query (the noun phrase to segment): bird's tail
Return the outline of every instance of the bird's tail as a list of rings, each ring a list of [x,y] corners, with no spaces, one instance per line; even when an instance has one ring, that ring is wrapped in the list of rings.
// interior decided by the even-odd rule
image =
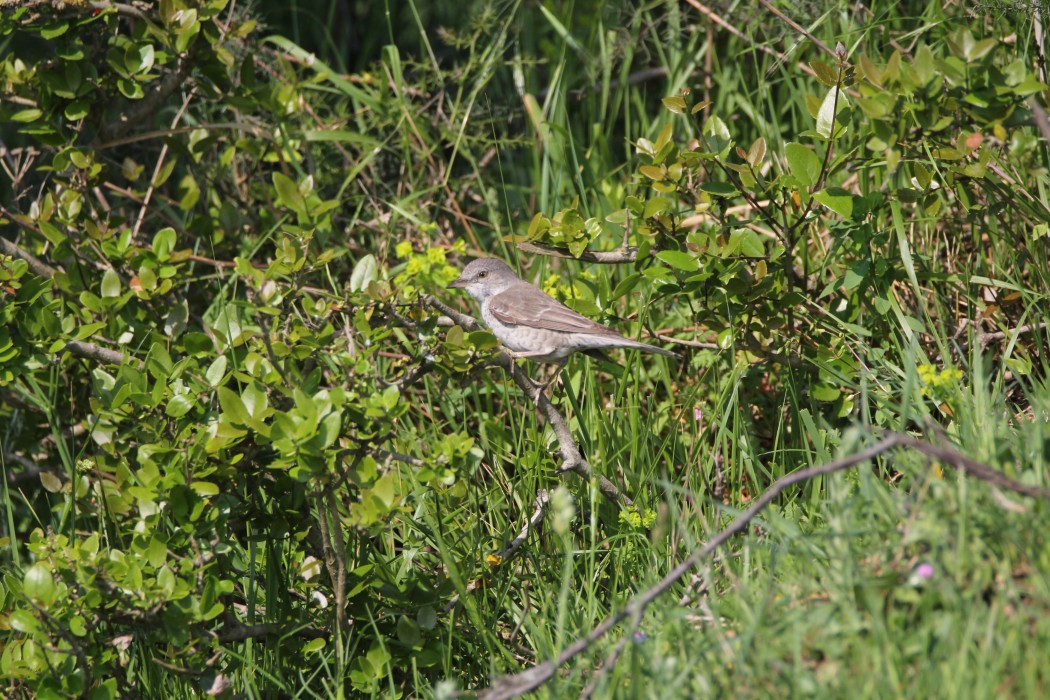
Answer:
[[[639,341],[632,341],[631,347],[644,351],[652,353],[667,356],[680,361],[681,357],[679,354],[661,347],[652,345]]]

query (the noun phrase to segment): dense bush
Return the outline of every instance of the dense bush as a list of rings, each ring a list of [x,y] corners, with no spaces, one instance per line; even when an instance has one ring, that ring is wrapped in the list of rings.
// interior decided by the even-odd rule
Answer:
[[[915,30],[908,48],[886,49],[873,38],[822,52],[809,42],[801,65],[774,59],[783,81],[748,87],[730,74],[715,94],[694,73],[698,51],[727,61],[678,7],[592,9],[538,8],[480,8],[459,27],[442,28],[439,60],[422,26],[418,56],[385,45],[368,71],[345,76],[228,0],[149,5],[28,4],[2,9],[3,150],[0,360],[5,498],[0,667],[9,696],[165,697],[210,692],[416,695],[448,676],[466,688],[547,657],[638,588],[638,573],[658,570],[721,518],[716,506],[744,504],[777,477],[832,453],[847,426],[899,430],[934,424],[1033,482],[1045,478],[1044,435],[981,437],[980,392],[993,385],[995,410],[1039,418],[1046,374],[1049,209],[1031,181],[1045,182],[1046,147],[1034,127],[1046,89],[1018,40],[995,40],[962,16],[903,18],[893,35]],[[626,332],[677,341],[686,358],[679,366],[628,358],[626,368],[575,360],[557,401],[596,471],[617,482],[639,508],[603,502],[592,484],[565,479],[549,452],[557,437],[486,362],[496,346],[490,334],[443,327],[425,297],[443,291],[468,253],[511,257],[515,245],[583,260],[550,264],[538,281],[568,304]],[[549,532],[514,567],[497,555],[530,515],[538,492],[562,481]],[[827,484],[813,481],[799,491],[799,523],[820,522]],[[570,580],[585,581],[590,605],[558,618],[543,602],[566,595]],[[1046,544],[1025,541],[1018,558],[1038,561]],[[761,55],[744,58],[746,73],[764,74]],[[904,466],[884,461],[881,474],[895,482]],[[535,604],[551,617],[541,625],[525,614]],[[698,500],[712,505],[704,520],[690,510]],[[574,35],[605,52],[589,58]],[[999,330],[1009,341],[983,354]]]

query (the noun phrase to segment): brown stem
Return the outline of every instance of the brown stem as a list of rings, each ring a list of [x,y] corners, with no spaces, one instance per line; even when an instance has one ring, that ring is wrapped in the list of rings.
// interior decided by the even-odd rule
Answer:
[[[0,237],[0,251],[9,256],[19,258],[23,260],[28,264],[30,271],[39,276],[51,279],[59,271],[43,261],[24,250],[8,239]],[[17,222],[35,232],[35,228],[30,227],[9,214],[5,211],[4,213],[8,218]]]

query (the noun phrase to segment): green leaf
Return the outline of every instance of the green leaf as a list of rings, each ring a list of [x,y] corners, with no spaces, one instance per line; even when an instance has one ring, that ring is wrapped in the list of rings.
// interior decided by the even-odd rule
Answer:
[[[378,265],[375,257],[371,254],[367,254],[356,263],[350,277],[349,287],[351,292],[359,292],[365,290],[370,282],[378,279]]]
[[[142,85],[135,80],[122,78],[117,80],[117,86],[121,93],[126,97],[133,100],[141,99],[144,95],[144,91]]]
[[[88,101],[84,100],[75,100],[66,106],[63,113],[67,120],[72,121],[79,121],[88,115],[90,111],[90,105]]]
[[[35,122],[42,117],[43,113],[40,109],[32,108],[29,109],[21,110],[14,113],[8,117],[11,121],[23,123]]]
[[[422,629],[431,630],[435,628],[438,621],[436,611],[432,605],[424,605],[417,611],[416,618],[416,622]]]
[[[983,57],[995,47],[998,42],[996,38],[989,38],[976,42],[969,46],[966,52],[966,58],[967,62],[973,62],[978,60]]]
[[[699,261],[695,256],[687,252],[671,250],[664,250],[656,253],[655,257],[664,262],[673,268],[684,271],[693,272],[699,269]]]
[[[81,615],[77,615],[69,619],[69,629],[75,636],[82,637],[87,636],[87,627],[85,619]]]
[[[826,402],[831,402],[835,401],[840,397],[841,393],[839,389],[830,386],[822,385],[813,389],[812,395],[817,401]]]
[[[249,424],[249,415],[239,395],[225,387],[219,387],[217,391],[221,409],[225,415],[233,422],[243,425]]]
[[[646,201],[641,217],[647,219],[660,214],[668,212],[671,206],[671,199],[661,196],[656,196]]]
[[[728,152],[732,145],[732,139],[729,131],[725,123],[718,116],[711,116],[706,122],[703,129],[703,134],[706,140],[708,148],[714,153],[724,157]]]
[[[629,275],[619,282],[612,291],[609,296],[609,301],[619,299],[632,291],[642,279],[642,275],[636,272]]]
[[[152,243],[153,252],[157,255],[158,259],[163,261],[168,259],[176,243],[176,233],[174,229],[170,227],[166,227],[159,230],[154,236]]]
[[[219,486],[214,483],[207,481],[193,481],[190,485],[192,490],[200,496],[215,496],[221,493]]]
[[[84,340],[92,336],[107,325],[104,321],[95,323],[87,324],[78,328],[76,334],[72,337],[76,340]]]
[[[719,197],[728,197],[737,195],[739,192],[736,187],[733,186],[726,183],[710,182],[705,182],[700,186],[700,190]]]
[[[861,54],[857,61],[861,74],[870,82],[878,88],[882,88],[882,70],[875,65],[867,55]]]
[[[23,608],[20,608],[13,611],[10,615],[9,622],[11,629],[30,635],[34,635],[40,632],[41,626],[40,622],[30,611]]]
[[[649,178],[656,181],[660,181],[664,179],[666,175],[666,169],[664,166],[644,165],[639,168],[639,172]]]
[[[325,647],[327,641],[322,637],[318,637],[304,644],[301,649],[304,654],[310,654],[319,651]]]
[[[937,70],[932,51],[927,44],[923,44],[919,48],[915,55],[912,65],[920,81],[921,86],[925,86],[937,74]]]
[[[818,81],[829,87],[835,87],[838,83],[838,71],[824,63],[815,59],[808,64],[813,70]]]
[[[147,72],[153,67],[155,60],[155,50],[152,44],[145,44],[137,47],[133,52],[129,52],[129,56],[128,67],[130,72],[137,73],[143,73]]]
[[[835,187],[833,188],[827,188],[818,192],[813,195],[814,199],[847,220],[852,217],[853,209],[853,196],[847,191],[841,188]]]
[[[785,153],[790,172],[796,179],[802,188],[809,188],[816,184],[820,175],[822,164],[820,159],[812,149],[801,144],[795,142],[786,144]]]
[[[665,107],[676,114],[683,114],[687,109],[687,104],[682,96],[670,96],[662,99],[662,102]]]
[[[704,109],[708,107],[711,103],[710,101],[701,101],[694,105],[690,109],[690,114],[695,115]]]
[[[749,229],[740,228],[733,231],[730,235],[729,242],[726,247],[728,251],[734,251],[739,250],[740,254],[747,257],[762,257],[766,254],[763,237],[759,234]]]
[[[70,26],[68,21],[59,21],[43,26],[39,31],[40,36],[42,39],[49,40],[54,39],[64,34],[68,31]]]
[[[104,298],[112,298],[120,296],[121,290],[121,282],[117,273],[111,268],[107,268],[103,276],[101,287],[101,296]]]
[[[68,240],[68,236],[63,233],[54,225],[52,223],[40,220],[38,224],[41,232],[48,241],[58,246]]]
[[[1011,92],[1020,97],[1027,97],[1047,89],[1048,86],[1037,79],[1035,75],[1028,75],[1024,80],[1013,88]]]
[[[180,394],[172,397],[168,402],[165,408],[165,415],[174,418],[179,418],[187,414],[194,406],[195,402],[191,396],[184,394]]]
[[[416,647],[422,644],[422,635],[419,627],[416,622],[401,614],[396,624],[396,631],[398,639],[402,644],[411,647]]]
[[[211,363],[205,373],[205,380],[210,386],[215,387],[221,384],[226,372],[228,362],[226,355],[220,355]]]
[[[673,126],[669,123],[663,127],[654,144],[655,151],[659,156],[664,149],[671,141],[673,134]]]
[[[845,96],[838,87],[833,87],[826,96],[818,112],[816,125],[816,129],[819,134],[825,138],[830,139],[835,132],[835,120],[837,113],[845,107]]]
[[[747,161],[752,167],[757,169],[765,159],[766,151],[766,143],[764,137],[758,137],[750,148],[747,155]]]
[[[53,473],[49,471],[41,471],[39,476],[41,484],[45,490],[51,493],[61,493],[62,489],[62,481]]]
[[[851,264],[843,279],[843,289],[848,290],[853,290],[860,286],[865,280],[870,271],[870,261],[861,261],[856,263]]]
[[[251,382],[245,388],[240,397],[245,410],[252,420],[254,425],[267,416],[269,407],[268,402],[268,397],[265,391],[261,389],[258,382]]]
[[[306,215],[306,203],[295,182],[291,178],[276,170],[272,175],[272,180],[278,196],[279,203],[296,213],[302,215]]]
[[[49,606],[54,600],[57,592],[55,582],[48,566],[42,563],[36,563],[28,568],[25,572],[23,580],[23,593],[43,607]]]
[[[382,394],[382,403],[384,408],[388,411],[392,410],[397,404],[400,398],[400,391],[396,385],[392,385],[385,388]]]

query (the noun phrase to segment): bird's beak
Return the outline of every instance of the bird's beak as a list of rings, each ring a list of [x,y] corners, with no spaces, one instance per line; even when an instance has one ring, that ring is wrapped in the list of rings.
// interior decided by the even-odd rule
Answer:
[[[449,284],[447,288],[451,289],[466,288],[466,282],[462,275]]]

